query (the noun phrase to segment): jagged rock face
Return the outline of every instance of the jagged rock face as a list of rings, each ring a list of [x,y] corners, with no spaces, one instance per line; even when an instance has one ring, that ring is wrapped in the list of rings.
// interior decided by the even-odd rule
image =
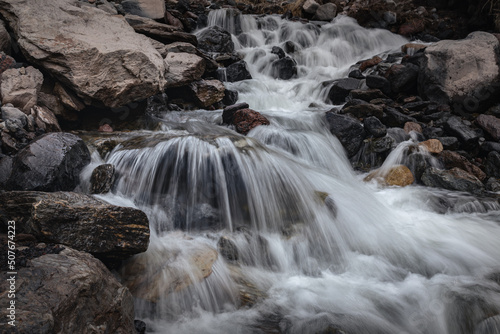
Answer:
[[[12,327],[10,332],[4,324],[5,333],[38,333],[42,334],[55,333],[101,333],[134,334],[134,318],[133,299],[127,288],[123,287],[101,262],[89,254],[66,248],[59,253],[43,255],[29,260],[25,267],[19,267],[16,282],[17,289],[15,298],[16,316],[16,327]],[[4,279],[0,284],[0,298],[6,301],[9,290],[9,282]],[[2,307],[0,313],[3,319],[7,319],[9,311],[6,307]]]
[[[24,113],[29,114],[31,109],[37,104],[38,92],[39,94],[43,81],[43,76],[41,72],[30,66],[26,68],[16,69],[8,69],[1,74],[1,88],[0,90],[3,104],[11,103],[16,107],[22,110]]]
[[[0,211],[0,217],[7,219],[15,219],[20,233],[28,233],[33,235],[41,241],[67,245],[75,249],[90,253],[104,260],[115,261],[125,259],[137,253],[146,251],[149,241],[149,223],[147,217],[142,211],[132,208],[114,206],[88,195],[69,192],[56,192],[52,193],[38,192],[21,192],[15,191],[0,193],[0,201],[4,204]]]
[[[165,84],[164,74],[165,66],[162,58],[146,37],[137,34],[123,18],[111,15],[99,9],[84,5],[80,2],[73,0],[56,0],[47,2],[0,0],[0,12],[13,31],[18,41],[19,48],[29,61],[43,68],[52,75],[75,91],[87,104],[96,104],[111,107],[118,107],[134,101],[146,98],[161,91]]]

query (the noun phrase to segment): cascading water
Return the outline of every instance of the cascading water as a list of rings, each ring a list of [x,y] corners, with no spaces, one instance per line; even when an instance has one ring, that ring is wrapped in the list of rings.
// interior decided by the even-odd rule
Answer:
[[[124,280],[135,295],[137,317],[147,322],[149,331],[155,333],[444,333],[489,333],[490,323],[483,321],[500,313],[500,289],[498,277],[500,270],[500,208],[493,204],[478,213],[454,212],[436,212],[433,198],[466,198],[459,194],[417,187],[381,189],[372,184],[364,184],[352,170],[340,144],[328,131],[324,121],[326,81],[345,76],[350,65],[361,59],[396,49],[406,40],[387,31],[363,29],[346,17],[321,26],[284,21],[276,17],[256,18],[222,10],[210,12],[209,22],[231,30],[237,49],[248,63],[253,79],[226,85],[240,93],[240,99],[270,118],[271,125],[257,127],[244,137],[219,124],[221,111],[168,112],[162,115],[162,131],[136,133],[113,150],[106,160],[116,166],[118,177],[113,193],[101,197],[111,202],[136,205],[149,215],[152,233],[150,248],[127,263],[123,273]],[[270,48],[286,44],[294,45],[293,57],[299,68],[296,78],[286,81],[273,78],[269,65],[275,57]]]

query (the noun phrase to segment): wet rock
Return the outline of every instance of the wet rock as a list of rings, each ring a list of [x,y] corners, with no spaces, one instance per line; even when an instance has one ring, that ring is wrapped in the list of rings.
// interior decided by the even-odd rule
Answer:
[[[0,91],[3,104],[11,103],[16,107],[22,110],[24,113],[29,114],[32,107],[36,105],[38,97],[43,81],[43,76],[41,72],[33,67],[29,66],[30,67],[17,69],[17,68],[8,69],[1,74],[1,86]]]
[[[0,216],[4,218],[15,219],[18,225],[19,232],[31,234],[40,241],[54,243],[63,244],[78,250],[87,252],[106,261],[117,261],[125,259],[137,253],[143,252],[147,249],[149,240],[149,223],[147,217],[142,211],[132,208],[115,206],[88,195],[69,192],[58,192],[48,193],[42,192],[13,191],[0,193],[0,199],[4,204],[0,210]]]
[[[343,108],[340,113],[345,114],[351,114],[356,117],[359,118],[364,118],[362,119],[372,116],[374,116],[378,118],[382,118],[384,115],[383,107],[379,105],[369,104],[360,104],[358,105],[354,105],[346,107]]]
[[[365,118],[363,122],[365,130],[366,130],[369,135],[371,135],[376,138],[383,137],[387,134],[387,129],[378,118],[374,116],[370,116],[370,117]]]
[[[476,123],[487,133],[496,141],[500,141],[500,119],[494,116],[482,114],[476,118]]]
[[[272,53],[277,55],[279,59],[285,58],[286,56],[285,51],[279,47],[275,46],[273,46],[271,52]]]
[[[482,135],[482,132],[473,130],[471,127],[466,124],[457,116],[454,116],[449,118],[444,124],[444,129],[450,134],[458,138],[462,144],[469,146],[474,146]]]
[[[284,80],[288,80],[292,78],[297,75],[297,66],[296,61],[289,57],[285,57],[280,59],[273,61],[272,65],[272,69],[273,77],[279,79]]]
[[[177,42],[185,42],[193,45],[197,45],[197,39],[195,35],[181,31],[176,27],[157,22],[151,19],[145,18],[135,15],[125,15],[126,20],[135,31],[161,43],[167,44]]]
[[[233,281],[236,285],[238,289],[240,302],[239,305],[241,307],[251,307],[260,301],[267,297],[266,293],[255,286],[244,274],[240,266],[233,265],[229,265],[228,267],[230,271],[230,276]]]
[[[398,64],[392,65],[390,69],[385,74],[390,83],[391,90],[396,93],[404,92],[405,93],[412,93],[417,91],[417,82],[419,70],[419,67],[410,63],[404,64]]]
[[[337,7],[335,4],[331,3],[325,3],[327,4],[320,5],[315,12],[313,19],[313,20],[326,21],[330,21],[334,19],[337,13]]]
[[[349,93],[349,97],[353,99],[360,99],[369,102],[376,99],[386,99],[387,97],[386,95],[382,93],[379,89],[374,89],[362,90],[354,89],[356,90],[351,90]]]
[[[249,108],[249,105],[246,103],[238,103],[240,104],[236,104],[228,106],[223,109],[222,118],[223,124],[233,124],[233,121],[234,113],[239,110]]]
[[[359,69],[362,73],[363,72],[367,69],[376,65],[382,62],[384,60],[378,56],[376,56],[368,60],[363,61],[360,65]]]
[[[138,254],[127,262],[122,270],[122,276],[125,284],[130,290],[134,297],[151,302],[155,303],[165,298],[171,293],[181,291],[211,275],[212,271],[212,267],[218,256],[218,252],[206,244],[193,239],[176,234],[173,234],[167,237],[170,243],[159,243],[149,249],[147,253]]]
[[[430,139],[423,142],[419,143],[419,145],[425,147],[426,149],[429,153],[438,154],[442,152],[443,150],[443,146],[441,142],[437,139]]]
[[[165,14],[165,4],[164,0],[122,0],[121,4],[125,12],[135,15],[146,17],[152,19],[163,19]]]
[[[344,78],[346,79],[341,79],[333,83],[333,84],[329,92],[328,97],[332,104],[341,104],[345,103],[346,99],[351,91],[357,89],[361,86],[361,80],[356,79],[352,78]]]
[[[499,46],[499,40],[491,34],[484,32],[473,32],[462,40],[447,40],[441,41],[427,47],[424,52],[424,60],[420,71],[419,86],[420,95],[430,100],[445,104],[459,100],[463,101],[468,97],[479,96],[481,90],[492,87],[499,78],[499,70],[496,51]],[[495,89],[487,97],[491,97]]]
[[[81,171],[90,161],[90,153],[84,142],[78,137],[72,134],[66,133],[49,133],[38,138],[23,149],[14,157],[13,164],[13,172],[7,184],[8,188],[12,190],[33,190],[48,191],[73,190],[79,182],[79,175]]]
[[[239,257],[238,250],[236,246],[233,241],[229,238],[225,236],[221,236],[223,237],[220,237],[217,245],[219,254],[227,260],[232,261],[238,261]]]
[[[365,77],[362,72],[358,69],[353,69],[355,70],[350,71],[348,75],[349,78],[360,79],[365,79]]]
[[[480,322],[477,326],[474,332],[474,334],[500,334],[500,315],[495,315],[497,316],[492,316]]]
[[[454,137],[439,137],[435,139],[438,139],[442,144],[444,149],[449,150],[457,150],[459,147],[459,143],[460,145],[458,138]]]
[[[500,178],[500,153],[495,151],[493,151],[488,154],[485,165],[485,170],[488,176],[493,176],[497,178]]]
[[[14,133],[19,130],[24,128],[28,123],[28,119],[27,115],[20,110],[12,106],[12,104],[8,104],[1,107],[1,114],[2,118],[5,123],[5,126],[9,132]]]
[[[18,151],[19,147],[19,146],[16,140],[10,136],[7,132],[1,130],[0,134],[0,138],[1,148],[4,153],[10,154],[14,154]]]
[[[145,334],[146,332],[147,326],[146,328],[146,323],[140,320],[134,320],[134,326],[137,334]]]
[[[384,185],[389,186],[397,186],[404,187],[410,185],[414,182],[414,177],[412,173],[409,168],[403,165],[397,165],[383,171],[379,169],[370,173],[364,180],[366,182],[370,182],[371,180],[375,180]]]
[[[421,179],[424,185],[431,187],[444,188],[444,189],[468,192],[477,194],[483,191],[484,187],[481,181],[473,175],[461,169],[456,167],[449,170],[441,170],[434,167],[429,167],[423,174]]]
[[[405,129],[399,128],[394,127],[392,128],[388,128],[387,131],[387,135],[394,139],[396,144],[398,144],[402,142],[410,139],[410,136],[403,130]]]
[[[248,69],[247,65],[245,61],[241,60],[228,66],[226,69],[226,81],[231,82],[235,82],[249,79],[253,79]]]
[[[258,112],[251,109],[246,108],[244,109],[240,109],[234,112],[233,117],[233,122],[232,122],[235,126],[236,131],[242,134],[246,135],[251,130],[256,127],[260,125],[269,125],[270,123],[267,118]]]
[[[465,157],[456,152],[446,150],[442,152],[439,156],[440,159],[443,163],[445,168],[450,169],[454,167],[457,167],[467,172],[472,174],[482,181],[486,179],[485,173],[477,166],[473,164]]]
[[[113,185],[115,178],[115,167],[111,164],[103,164],[95,168],[92,172],[90,180],[90,188],[91,186],[90,192],[93,194],[101,194],[108,193]]]
[[[193,92],[195,101],[199,107],[205,108],[210,106],[220,101],[224,98],[225,94],[225,88],[223,84],[218,80],[215,79],[211,80],[202,80],[194,82],[189,85],[190,90]]]
[[[391,150],[394,144],[394,139],[388,136],[384,136],[386,137],[376,138],[371,141],[371,151],[375,152],[376,153],[382,153],[387,152]]]
[[[326,118],[329,127],[329,131],[338,138],[347,152],[348,157],[353,157],[360,148],[362,143],[366,136],[365,131],[361,122],[349,116],[337,114],[333,112],[326,112]]]
[[[225,106],[227,106],[234,105],[238,100],[238,95],[239,95],[237,91],[230,90],[225,88],[224,97],[222,101]]]
[[[489,191],[496,192],[500,192],[500,181],[493,177],[492,177],[488,179],[485,185],[486,189]]]
[[[23,3],[9,0],[0,4],[0,12],[8,22],[18,40],[23,55],[31,62],[42,68],[69,87],[88,104],[94,103],[111,107],[116,107],[154,95],[163,89],[165,68],[163,59],[146,38],[136,33],[123,18],[111,15],[99,9],[88,7],[80,7],[76,0],[56,0],[48,2],[37,2],[27,6]]]
[[[381,76],[377,75],[368,75],[366,78],[366,85],[370,88],[376,89],[380,89],[383,93],[387,95],[391,93],[391,83],[385,78]]]
[[[166,86],[170,88],[183,86],[195,81],[200,80],[205,70],[205,61],[200,57],[196,55],[187,53],[169,53],[165,59],[165,60],[168,65],[169,69],[165,77],[167,81]]]
[[[495,142],[485,141],[481,146],[481,151],[487,154],[488,153],[492,151],[495,151],[500,153],[500,142]]]
[[[422,133],[422,129],[421,125],[415,122],[406,122],[404,125],[403,130],[404,128],[405,132],[409,134],[409,133],[413,131],[418,133]]]
[[[232,53],[234,50],[234,44],[231,38],[231,34],[225,30],[217,26],[211,26],[199,32],[197,36],[198,40],[198,48],[203,51],[217,53]]]
[[[122,286],[103,264],[91,255],[68,248],[64,248],[60,253],[43,255],[30,260],[26,267],[18,269],[18,274],[16,282],[16,333],[95,333],[97,329],[104,329],[110,333],[125,334],[134,334],[133,324],[134,314],[133,299],[128,289]],[[8,283],[5,279],[0,284],[0,297],[6,300],[8,291]],[[0,312],[3,319],[7,319],[7,308],[3,308]]]

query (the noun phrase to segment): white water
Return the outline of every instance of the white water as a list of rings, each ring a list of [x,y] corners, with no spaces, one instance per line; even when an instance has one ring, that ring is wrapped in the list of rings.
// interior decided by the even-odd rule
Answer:
[[[101,197],[117,204],[134,205],[144,210],[150,218],[152,234],[149,251],[138,256],[145,266],[144,275],[156,275],[154,289],[182,271],[195,282],[184,289],[164,292],[155,303],[136,298],[136,313],[152,333],[335,333],[334,328],[347,333],[474,333],[482,320],[500,313],[500,285],[487,277],[500,271],[500,212],[497,204],[484,205],[470,196],[414,186],[406,188],[379,188],[374,184],[366,184],[352,170],[340,144],[326,129],[322,113],[329,107],[323,103],[320,81],[344,77],[350,65],[360,59],[397,49],[404,39],[384,31],[367,31],[345,18],[311,31],[299,23],[288,23],[274,17],[265,18],[274,31],[257,31],[255,18],[245,17],[240,27],[252,40],[252,47],[238,47],[249,64],[254,80],[227,85],[240,92],[240,99],[270,118],[272,125],[257,127],[245,137],[219,125],[221,111],[173,112],[164,115],[163,131],[142,133],[146,141],[134,140],[115,149],[107,159],[118,171],[118,182],[113,193]],[[274,57],[269,52],[272,45],[279,45],[289,39],[304,45],[295,58],[302,67],[297,78],[289,81],[273,80],[268,74],[262,59]],[[235,263],[219,255],[207,279],[197,281],[198,273],[186,258],[191,253],[208,246],[214,250],[221,235],[230,238],[238,249],[239,260]],[[453,198],[482,208],[475,213],[463,210],[448,211],[435,205]],[[211,13],[210,21],[236,30],[234,23],[221,21],[225,13],[221,11]],[[242,305],[239,290],[246,288],[257,296],[252,304]],[[388,159],[399,161],[403,146]],[[266,57],[257,59],[254,55],[263,51]]]

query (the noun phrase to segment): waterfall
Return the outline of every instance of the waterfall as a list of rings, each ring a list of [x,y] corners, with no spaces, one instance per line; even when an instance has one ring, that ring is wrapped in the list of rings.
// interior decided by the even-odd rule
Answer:
[[[330,107],[323,98],[328,82],[345,76],[353,63],[364,58],[392,53],[406,40],[383,30],[366,30],[348,18],[339,18],[322,26],[286,21],[274,16],[258,17],[240,15],[232,9],[210,12],[209,21],[232,32],[238,51],[247,62],[253,79],[225,85],[239,92],[240,99],[269,118],[271,125],[254,128],[246,137],[220,125],[221,111],[166,112],[159,115],[160,131],[135,131],[105,158],[117,169],[117,181],[112,193],[99,197],[116,204],[133,205],[145,211],[150,219],[151,239],[148,251],[129,260],[122,272],[124,282],[136,297],[136,317],[146,321],[150,333],[288,333],[423,333],[483,333],[500,310],[500,246],[500,212],[498,204],[483,205],[481,210],[466,209],[451,211],[437,209],[436,203],[446,201],[470,203],[468,195],[415,186],[404,188],[382,188],[366,183],[352,170],[340,142],[327,130],[324,114]],[[272,46],[284,47],[294,45],[294,52],[287,53],[299,67],[296,78],[283,80],[273,78],[267,65],[273,59]],[[402,142],[387,162],[399,161],[412,142]]]

